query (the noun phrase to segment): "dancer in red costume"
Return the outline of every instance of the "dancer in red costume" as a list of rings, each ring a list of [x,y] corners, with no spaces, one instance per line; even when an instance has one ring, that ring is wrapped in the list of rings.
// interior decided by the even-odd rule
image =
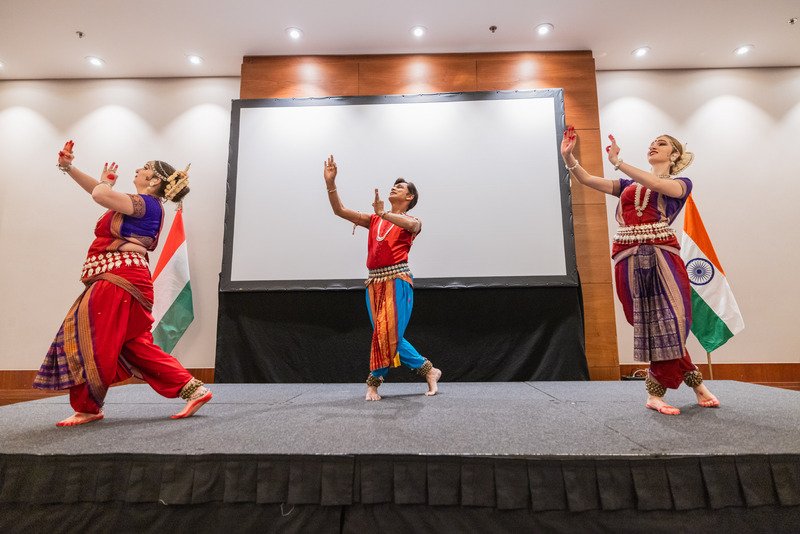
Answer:
[[[668,388],[675,389],[683,382],[694,389],[700,407],[719,407],[719,402],[703,383],[702,374],[692,362],[685,345],[692,319],[690,283],[685,266],[679,254],[680,245],[671,226],[692,190],[692,181],[678,174],[693,161],[693,154],[684,150],[683,144],[670,135],[661,135],[651,143],[647,155],[650,171],[639,169],[622,160],[616,140],[610,135],[611,144],[606,148],[609,162],[628,177],[612,180],[592,175],[582,168],[572,153],[578,138],[574,128],[569,127],[564,134],[560,150],[567,169],[581,184],[620,198],[615,218],[620,225],[614,238],[612,257],[615,263],[615,276],[617,292],[629,323],[634,326],[634,359],[650,363],[646,385],[648,396],[646,407],[668,415],[678,415],[680,410],[666,403],[663,398]]]
[[[109,210],[99,219],[95,229],[95,238],[89,249],[81,274],[85,289],[70,309],[35,379],[34,387],[42,389],[70,389],[70,404],[76,413],[56,426],[76,426],[104,418],[102,407],[109,386],[133,376],[143,379],[158,393],[169,398],[181,397],[187,404],[173,419],[189,417],[212,398],[212,393],[174,358],[155,345],[151,334],[153,290],[147,252],[155,249],[163,222],[162,201],[180,202],[189,191],[187,173],[160,161],[150,161],[137,170],[133,182],[138,194],[132,195],[113,191],[118,165],[105,165],[98,180],[72,166],[74,142],[68,141],[58,155],[58,167],[90,195],[95,202]]]
[[[370,357],[370,373],[366,381],[367,387],[366,400],[371,401],[381,400],[378,390],[391,368],[402,364],[414,370],[426,380],[428,387],[427,396],[435,395],[438,390],[438,382],[442,374],[405,339],[404,335],[413,307],[413,278],[408,265],[408,255],[413,242],[421,230],[422,224],[418,219],[405,213],[414,207],[418,200],[418,193],[414,184],[400,178],[395,181],[388,198],[392,209],[386,210],[376,188],[373,206],[374,214],[366,214],[344,207],[338,195],[335,182],[338,171],[334,158],[330,156],[324,165],[324,177],[331,206],[334,214],[355,224],[369,229],[367,264],[369,276],[366,282],[366,303],[374,329]]]

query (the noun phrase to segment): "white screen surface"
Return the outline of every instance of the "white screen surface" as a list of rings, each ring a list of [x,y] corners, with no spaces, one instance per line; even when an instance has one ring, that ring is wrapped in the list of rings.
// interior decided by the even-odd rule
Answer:
[[[385,201],[397,176],[416,183],[420,202],[410,213],[423,221],[423,230],[412,247],[409,261],[416,279],[483,279],[517,277],[557,277],[569,274],[565,251],[564,209],[561,186],[555,94],[548,97],[415,101],[392,97],[382,99],[328,99],[328,106],[319,101],[295,101],[290,105],[257,105],[238,108],[238,142],[235,155],[235,196],[228,208],[234,230],[225,236],[231,284],[285,281],[288,287],[318,286],[343,280],[364,279],[368,231],[359,227],[352,236],[352,225],[332,214],[322,174],[324,158],[333,153],[338,165],[337,192],[346,207],[371,214],[375,187]]]

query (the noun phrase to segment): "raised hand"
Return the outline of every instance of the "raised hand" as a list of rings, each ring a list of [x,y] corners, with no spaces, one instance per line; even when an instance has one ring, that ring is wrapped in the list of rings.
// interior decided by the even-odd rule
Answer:
[[[568,126],[564,132],[563,137],[561,144],[561,155],[565,162],[570,158],[575,147],[577,142],[577,136],[573,126]]]
[[[67,168],[71,165],[74,158],[73,150],[74,146],[74,141],[68,140],[65,144],[63,148],[58,152],[58,161],[57,165],[62,168]]]
[[[374,201],[372,205],[374,209],[374,213],[380,215],[384,212],[384,203],[381,199],[379,194],[379,190],[376,188],[374,191]]]
[[[606,147],[607,156],[610,163],[616,165],[619,158],[620,148],[617,143],[613,135],[609,134],[608,138],[612,143]]]
[[[104,182],[110,183],[112,186],[117,178],[117,174],[118,166],[115,162],[110,163],[112,164],[105,163],[101,175],[100,180]]]
[[[335,183],[335,179],[337,175],[337,166],[332,155],[331,154],[324,164],[324,170],[323,175],[325,180],[328,185],[332,185]]]

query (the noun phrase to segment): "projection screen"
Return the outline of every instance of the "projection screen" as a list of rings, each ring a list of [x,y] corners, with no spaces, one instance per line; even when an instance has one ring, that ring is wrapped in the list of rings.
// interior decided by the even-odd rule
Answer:
[[[560,161],[559,146],[564,127],[563,90],[548,90],[294,99],[237,100],[233,101],[221,291],[361,289],[366,275],[367,231],[333,215],[322,174],[324,159],[332,153],[338,165],[337,191],[345,207],[371,214],[375,188],[386,203],[389,190],[398,176],[416,184],[420,202],[409,214],[422,220],[422,230],[412,248],[409,260],[417,287],[449,288],[558,285],[575,286],[578,282],[574,248],[568,175]]]

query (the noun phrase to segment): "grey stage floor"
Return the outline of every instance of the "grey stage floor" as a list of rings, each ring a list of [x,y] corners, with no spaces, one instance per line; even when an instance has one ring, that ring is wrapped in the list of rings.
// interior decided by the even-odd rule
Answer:
[[[698,408],[691,390],[685,387],[668,393],[668,399],[684,412],[678,417],[665,416],[645,409],[643,382],[442,383],[437,397],[424,397],[424,384],[386,384],[380,388],[384,398],[380,403],[363,401],[363,384],[213,384],[214,399],[194,417],[176,422],[167,417],[180,408],[180,401],[160,397],[143,384],[111,388],[105,408],[106,420],[75,428],[55,428],[54,422],[72,413],[65,396],[0,407],[0,454],[96,454],[119,453],[169,454],[277,454],[326,455],[375,454],[551,457],[600,456],[656,457],[665,455],[800,454],[800,392],[729,381],[708,382],[721,401],[721,409]]]

